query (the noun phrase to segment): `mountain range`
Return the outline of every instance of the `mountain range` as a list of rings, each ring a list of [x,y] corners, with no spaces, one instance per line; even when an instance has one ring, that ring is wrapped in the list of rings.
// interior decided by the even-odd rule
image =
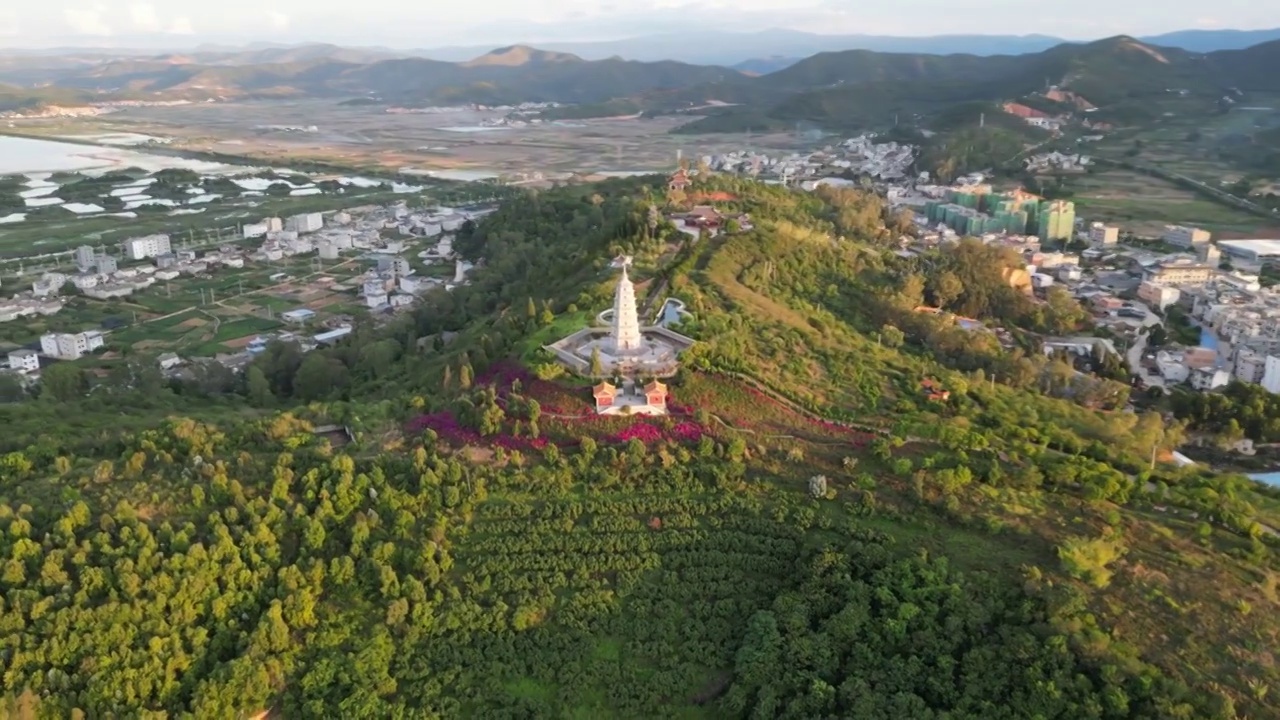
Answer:
[[[824,51],[767,74],[673,61],[587,60],[575,54],[520,45],[499,48],[457,63],[367,49],[313,46],[241,50],[199,49],[191,53],[103,60],[86,54],[0,58],[0,81],[13,87],[0,89],[0,103],[21,104],[51,93],[140,98],[367,97],[388,104],[505,104],[552,101],[583,106],[569,111],[578,117],[619,112],[678,112],[716,101],[733,105],[713,112],[719,130],[805,120],[817,123],[857,125],[871,119],[925,113],[960,102],[1011,100],[1056,85],[1086,98],[1104,116],[1152,111],[1152,100],[1179,89],[1213,103],[1232,90],[1280,91],[1280,39],[1244,48],[1203,53],[1155,45],[1124,36],[1083,44],[1059,44],[1042,51],[1006,55],[890,53],[867,50]]]
[[[1088,42],[1041,34],[1019,35],[947,35],[914,37],[859,34],[831,35],[784,29],[770,29],[756,32],[707,32],[703,30],[640,36],[621,40],[562,42],[518,43],[552,52],[571,54],[588,61],[618,58],[646,62],[669,60],[694,64],[738,67],[755,72],[772,71],[818,53],[851,50],[926,54],[1015,55],[1040,52],[1065,43],[1084,44]],[[171,48],[168,53],[189,57],[198,62],[217,65],[279,63],[321,58],[356,63],[395,58],[418,57],[448,62],[465,62],[489,52],[493,45],[475,45],[404,49],[380,47],[344,47],[318,43],[299,45],[258,42],[240,46],[206,44],[194,48]],[[1203,53],[1248,47],[1280,38],[1280,28],[1259,30],[1186,30],[1135,38],[1143,43]],[[161,54],[155,49],[65,47],[42,49],[0,49],[0,63],[13,58],[61,58],[90,62]]]

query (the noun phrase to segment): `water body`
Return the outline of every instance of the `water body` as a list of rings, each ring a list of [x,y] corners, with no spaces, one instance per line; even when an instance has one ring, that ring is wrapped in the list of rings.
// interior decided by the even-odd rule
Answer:
[[[1280,487],[1280,472],[1269,472],[1249,475],[1250,478],[1265,484]]]
[[[37,173],[106,170],[135,166],[151,171],[169,168],[180,168],[207,173],[223,173],[233,168],[222,164],[175,157],[155,155],[117,147],[103,147],[28,138],[0,136],[0,175],[24,173]],[[246,168],[234,168],[241,171]]]

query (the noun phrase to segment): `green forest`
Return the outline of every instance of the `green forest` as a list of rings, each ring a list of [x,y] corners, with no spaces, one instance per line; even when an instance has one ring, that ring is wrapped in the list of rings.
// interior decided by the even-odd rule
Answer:
[[[383,327],[361,326],[344,344],[308,352],[275,343],[240,376],[212,364],[172,381],[130,354],[107,368],[65,362],[49,369],[36,392],[0,386],[0,716],[28,718],[806,718],[1260,718],[1278,715],[1280,493],[1244,479],[1159,462],[1185,432],[1156,413],[1123,412],[1129,386],[1044,358],[1035,337],[1082,328],[1088,318],[1068,297],[1037,304],[1007,283],[1012,258],[972,243],[908,258],[894,253],[898,219],[875,196],[845,189],[806,194],[710,175],[693,190],[718,193],[720,209],[750,214],[750,228],[692,238],[665,217],[686,203],[656,177],[515,194],[495,214],[462,229],[455,247],[481,267],[472,285],[427,296],[418,309]],[[620,254],[630,255],[642,313],[678,297],[692,314],[678,329],[698,341],[673,379],[668,417],[595,417],[587,380],[568,376],[541,347],[609,308]]]

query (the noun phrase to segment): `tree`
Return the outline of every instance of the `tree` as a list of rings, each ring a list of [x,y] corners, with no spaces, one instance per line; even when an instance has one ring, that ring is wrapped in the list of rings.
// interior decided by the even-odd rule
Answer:
[[[0,375],[0,403],[7,403],[18,402],[26,398],[27,394],[21,381],[17,376],[10,374]]]
[[[346,368],[340,361],[328,358],[319,353],[312,353],[307,355],[296,375],[293,383],[295,396],[305,401],[318,400],[329,396],[339,387],[345,384]]]
[[[470,364],[464,362],[459,369],[459,387],[463,390],[469,390],[473,384],[473,372]]]
[[[251,365],[246,373],[247,393],[251,403],[262,408],[269,405],[275,400],[271,390],[270,384],[262,370],[256,365]]]
[[[593,347],[592,350],[590,360],[590,374],[593,376],[599,376],[603,374],[604,370],[601,355],[598,347]]]
[[[826,496],[828,485],[827,478],[822,475],[812,476],[808,481],[808,491],[810,496],[815,499],[821,499]]]
[[[1168,344],[1169,341],[1168,334],[1163,324],[1158,324],[1151,327],[1148,333],[1148,344],[1150,348],[1157,349]]]
[[[83,397],[88,388],[86,376],[80,367],[70,362],[62,362],[53,365],[43,371],[41,379],[41,397],[60,402],[68,402]]]
[[[940,274],[935,281],[933,287],[933,294],[936,305],[941,308],[946,308],[959,298],[965,289],[964,283],[952,272],[947,271]]]
[[[905,340],[905,335],[899,328],[886,324],[880,329],[880,340],[883,345],[891,349],[895,349],[901,346]]]

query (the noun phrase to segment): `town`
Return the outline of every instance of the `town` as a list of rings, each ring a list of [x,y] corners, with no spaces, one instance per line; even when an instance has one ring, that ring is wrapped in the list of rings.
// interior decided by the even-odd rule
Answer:
[[[423,293],[436,288],[447,291],[467,283],[473,265],[457,257],[452,244],[463,224],[493,212],[493,206],[415,209],[400,203],[387,206],[367,205],[329,213],[314,212],[244,224],[239,236],[209,250],[187,249],[181,239],[155,234],[128,239],[117,248],[81,246],[74,251],[71,267],[41,271],[25,288],[0,301],[0,322],[16,326],[8,338],[24,339],[23,328],[58,325],[8,351],[8,370],[31,383],[49,363],[76,360],[96,352],[148,351],[163,370],[177,372],[190,361],[212,361],[240,371],[273,340],[296,342],[306,351],[349,335],[356,316],[368,316],[379,322],[411,307]],[[84,327],[66,327],[79,321]]]
[[[1084,358],[1099,353],[1122,355],[1140,388],[1214,390],[1236,379],[1280,393],[1280,292],[1273,291],[1262,266],[1280,256],[1280,242],[1265,240],[1213,240],[1207,231],[1170,225],[1160,237],[1139,239],[1120,227],[1078,217],[1072,201],[1045,199],[1021,189],[997,192],[985,173],[971,173],[947,185],[935,184],[927,172],[912,172],[920,149],[867,133],[808,152],[774,156],[747,150],[677,160],[681,167],[668,181],[672,191],[683,191],[700,172],[738,174],[807,191],[823,188],[872,187],[897,208],[911,211],[913,230],[899,238],[900,253],[907,255],[954,244],[967,237],[1017,250],[1027,267],[1009,281],[1031,296],[1043,298],[1052,287],[1063,289],[1091,312],[1096,335],[1044,339],[1045,353],[1070,352]],[[80,246],[71,255],[72,266],[42,271],[26,287],[0,301],[0,324],[25,319],[37,326],[55,324],[69,306],[85,326],[50,329],[36,335],[9,334],[8,370],[33,383],[43,364],[77,359],[116,344],[150,351],[167,372],[190,361],[214,361],[240,371],[273,340],[296,342],[306,351],[349,334],[358,316],[388,317],[411,307],[424,292],[464,285],[473,267],[453,253],[453,242],[462,225],[494,211],[494,204],[412,209],[403,201],[390,205],[364,205],[326,213],[314,212],[241,224],[236,238],[200,251],[164,233],[131,238],[114,248]],[[712,202],[668,218],[693,238],[752,227],[749,216],[720,212]],[[1071,173],[1089,166],[1089,156],[1047,152],[1024,159],[1029,172]],[[531,105],[512,110],[529,115],[544,107]]]

